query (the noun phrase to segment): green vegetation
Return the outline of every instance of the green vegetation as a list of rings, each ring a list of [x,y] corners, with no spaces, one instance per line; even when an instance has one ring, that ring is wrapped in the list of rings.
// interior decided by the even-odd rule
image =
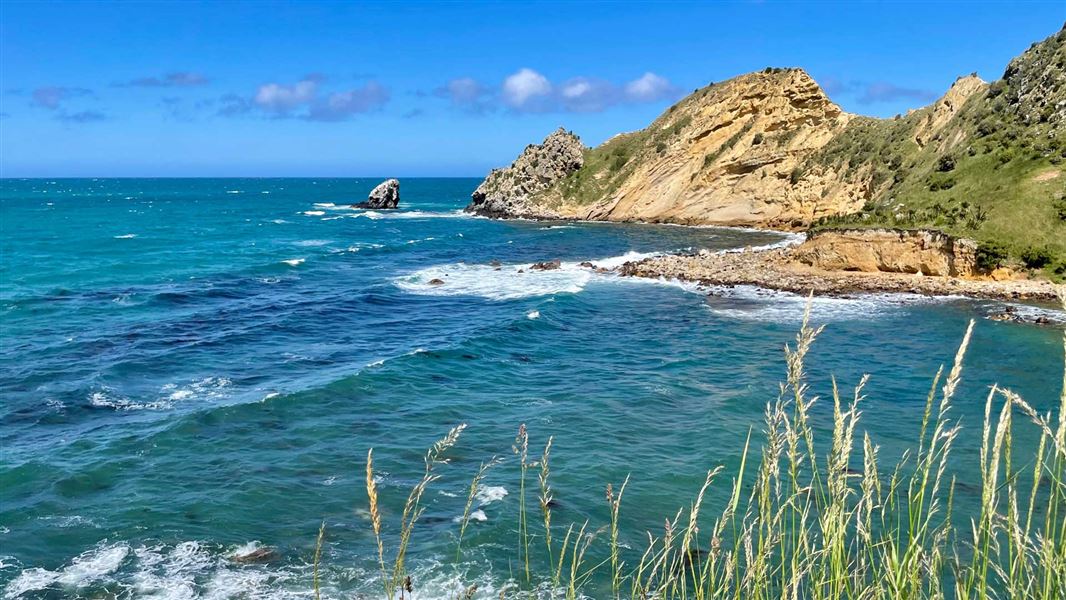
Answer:
[[[847,226],[872,227],[934,227],[955,235],[974,238],[983,245],[992,245],[1005,256],[999,262],[1039,269],[1056,279],[1066,274],[1066,140],[1066,115],[1054,108],[1066,102],[1066,91],[1060,83],[1066,78],[1066,32],[1061,31],[1011,62],[1002,79],[971,95],[957,114],[932,134],[928,125],[935,111],[931,106],[892,120],[859,118],[807,162],[812,168],[837,170],[847,182],[869,181],[873,197],[861,213],[826,219],[816,224],[815,228]]]
[[[810,327],[806,317],[794,344],[785,348],[787,378],[777,398],[767,403],[761,443],[746,442],[738,470],[728,479],[721,467],[710,468],[693,501],[666,518],[662,532],[632,533],[627,539],[647,539],[644,548],[624,548],[619,541],[619,517],[628,478],[618,487],[606,485],[607,522],[601,527],[591,523],[553,524],[549,439],[540,460],[528,460],[529,433],[521,426],[514,448],[522,483],[516,540],[510,549],[493,547],[491,553],[513,552],[511,579],[499,592],[499,598],[615,598],[679,600],[754,599],[958,599],[1019,598],[1050,600],[1062,598],[1066,587],[1066,377],[1057,417],[1041,413],[1012,391],[992,385],[986,399],[979,453],[955,457],[954,447],[963,427],[950,413],[974,325],[971,320],[946,378],[942,367],[933,379],[913,445],[897,465],[883,465],[875,441],[859,427],[866,376],[846,398],[833,381],[831,429],[814,424],[811,413],[818,399],[810,395],[804,362],[821,329]],[[426,454],[424,474],[408,495],[396,534],[383,534],[372,454],[368,455],[366,476],[369,511],[377,552],[371,560],[380,571],[386,598],[404,597],[416,588],[403,562],[427,485],[435,480],[464,427],[454,428]],[[957,460],[977,461],[980,503],[965,515],[955,505]],[[542,525],[534,525],[525,512],[525,478],[529,468],[537,468]],[[706,500],[708,490],[724,478],[728,491],[720,506]],[[456,598],[472,598],[478,589],[457,584]],[[474,476],[471,498],[486,470],[484,463]],[[466,529],[470,499],[460,527]]]
[[[646,130],[619,135],[606,142],[597,148],[586,150],[584,154],[584,166],[561,180],[557,186],[563,198],[570,203],[581,205],[588,205],[611,195],[639,162],[640,158],[652,153],[660,152],[658,144],[665,146],[665,135],[653,140]]]

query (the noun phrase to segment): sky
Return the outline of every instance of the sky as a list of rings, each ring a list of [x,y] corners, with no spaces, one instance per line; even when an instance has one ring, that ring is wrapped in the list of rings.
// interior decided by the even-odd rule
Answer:
[[[574,131],[589,145],[644,126],[682,96],[696,88],[768,66],[805,68],[846,111],[885,118],[935,101],[959,75],[975,72],[987,81],[999,78],[1009,60],[1064,26],[1066,2],[654,2],[188,2],[0,2],[0,177],[477,176],[509,163],[528,143],[535,143],[560,126]]]

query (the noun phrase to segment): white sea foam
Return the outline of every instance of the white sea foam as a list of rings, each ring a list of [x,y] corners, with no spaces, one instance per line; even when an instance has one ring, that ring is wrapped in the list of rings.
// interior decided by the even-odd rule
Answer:
[[[1051,322],[1057,324],[1066,324],[1066,311],[1059,309],[1038,306],[1019,303],[1007,303],[1007,306],[1011,308],[1018,316],[1028,322],[1034,321],[1039,318],[1044,318]]]
[[[292,243],[293,245],[301,247],[318,247],[326,245],[332,242],[332,240],[322,239],[312,239],[308,240],[300,240]]]
[[[713,314],[737,319],[793,323],[801,320],[808,303],[808,296],[784,291],[770,290],[753,286],[737,286],[733,287],[712,286],[700,289],[712,293],[707,305]],[[916,304],[957,301],[963,299],[958,296],[926,296],[915,294],[859,294],[851,297],[815,297],[810,300],[812,320],[821,321],[867,319],[893,313]]]
[[[83,587],[105,577],[118,569],[126,559],[130,552],[130,547],[124,543],[110,545],[100,545],[77,556],[66,567],[56,570],[33,568],[24,570],[4,588],[5,598],[16,598],[28,592],[43,590],[54,584],[75,588]]]
[[[533,320],[538,319],[540,316],[540,312],[537,310],[531,310],[526,315],[528,319]]]
[[[93,520],[79,515],[49,515],[38,517],[38,520],[54,523],[54,527],[65,528],[76,527],[81,526],[98,527]]]
[[[461,210],[449,211],[398,210],[381,211],[375,210],[353,209],[359,212],[344,216],[352,218],[367,218],[372,220],[393,219],[423,219],[446,218],[474,218],[475,216]],[[340,208],[350,208],[348,207],[337,207]]]
[[[307,258],[296,258],[292,259],[289,259],[281,261],[283,263],[294,267],[299,265],[305,262]]]
[[[502,486],[489,486],[482,484],[479,487],[475,495],[475,499],[480,507],[502,500],[508,495],[508,490]]]
[[[304,211],[303,214],[307,216],[321,216],[325,214],[325,212],[321,210],[307,210],[309,211]]]
[[[396,285],[407,292],[425,295],[448,296],[478,296],[494,300],[506,300],[563,293],[576,293],[581,291],[593,276],[593,272],[583,269],[559,269],[547,271],[528,271],[529,265],[506,265],[498,268],[487,265],[458,263],[430,267],[395,279]],[[432,280],[442,280],[445,284],[431,284]]]
[[[92,392],[89,397],[90,404],[97,407],[119,410],[164,410],[172,408],[176,403],[192,400],[212,400],[227,397],[232,382],[226,377],[207,377],[181,385],[173,383],[166,384],[160,388],[159,397],[151,400],[139,401],[131,399],[106,386]]]
[[[496,267],[491,265],[458,263],[429,267],[395,279],[395,284],[402,289],[414,294],[445,296],[478,296],[494,300],[508,300],[528,297],[547,296],[559,293],[577,293],[582,291],[591,280],[617,277],[613,274],[601,274],[574,261],[562,263],[558,269],[540,270],[531,269],[531,264],[513,264]],[[640,260],[657,254],[630,251],[622,255],[587,261],[597,268],[612,269],[630,261]],[[445,282],[442,284],[430,284],[435,279]]]
[[[258,540],[253,540],[237,546],[230,552],[229,557],[231,558],[243,556],[251,553],[263,547],[262,543]]]
[[[171,404],[165,401],[137,402],[119,394],[107,387],[92,392],[89,397],[90,405],[102,408],[111,408],[117,410],[156,410],[170,408]]]
[[[126,234],[116,235],[115,234],[114,239],[132,239],[137,237],[137,234],[133,233],[128,233]]]
[[[231,385],[232,381],[224,377],[208,377],[183,385],[171,383],[163,386],[161,392],[167,401],[174,402],[195,398],[200,399],[214,399],[224,395],[223,391]]]
[[[726,254],[743,252],[751,250],[766,250],[791,247],[803,243],[806,239],[805,234],[793,233],[783,233],[784,238],[779,241],[757,246],[738,248],[732,248],[718,251],[719,253]]]
[[[227,190],[226,193],[229,194],[238,194],[245,193],[241,190]]]
[[[476,509],[478,510],[471,511],[468,516],[470,521],[484,522],[488,520],[486,513],[480,509]],[[463,519],[463,515],[458,515],[452,520],[457,523],[461,523]]]

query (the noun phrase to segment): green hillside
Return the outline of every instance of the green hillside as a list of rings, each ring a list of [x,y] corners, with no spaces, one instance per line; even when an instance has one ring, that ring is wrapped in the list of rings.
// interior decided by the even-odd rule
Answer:
[[[1066,29],[1033,46],[1009,64],[1002,78],[972,94],[954,116],[922,147],[914,138],[934,108],[929,107],[887,120],[860,118],[849,124],[845,131],[809,159],[805,169],[842,169],[845,178],[867,178],[874,194],[861,213],[822,219],[815,227],[854,226],[932,227],[979,240],[986,263],[1020,263],[1059,279],[1066,275]]]

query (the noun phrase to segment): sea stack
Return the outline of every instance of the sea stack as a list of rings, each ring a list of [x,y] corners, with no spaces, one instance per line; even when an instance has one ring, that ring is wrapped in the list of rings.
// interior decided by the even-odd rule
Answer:
[[[399,181],[396,179],[387,179],[374,188],[369,195],[367,201],[352,205],[356,208],[371,209],[396,209],[400,200],[399,189]]]

